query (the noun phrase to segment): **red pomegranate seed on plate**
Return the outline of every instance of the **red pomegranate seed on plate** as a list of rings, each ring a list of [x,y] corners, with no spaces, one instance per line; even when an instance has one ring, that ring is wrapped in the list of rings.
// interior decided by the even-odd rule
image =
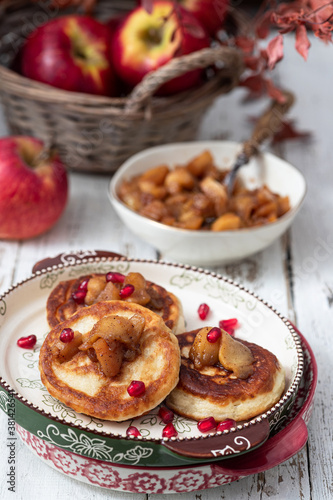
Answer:
[[[76,292],[73,292],[72,297],[74,301],[78,304],[80,304],[84,303],[85,297],[86,297],[87,291],[78,289]]]
[[[79,284],[78,289],[80,291],[87,292],[89,279],[86,279],[84,280]]]
[[[129,426],[127,430],[126,431],[126,435],[129,436],[140,437],[141,435],[140,431],[134,426]]]
[[[198,314],[200,318],[200,319],[204,320],[206,319],[208,315],[210,310],[209,306],[205,303],[201,303],[198,309]]]
[[[220,328],[225,329],[231,328],[235,328],[238,324],[238,320],[235,318],[231,318],[233,319],[221,320],[219,323]]]
[[[72,341],[74,337],[74,331],[70,328],[64,328],[61,333],[60,336],[60,338],[61,342],[66,343],[68,343]]]
[[[119,294],[122,299],[124,299],[132,295],[135,289],[133,285],[131,284],[127,284],[120,290]]]
[[[170,421],[164,428],[162,432],[162,437],[167,438],[176,437],[178,434],[174,426]]]
[[[172,421],[174,417],[174,413],[169,409],[163,406],[161,407],[160,408],[158,414],[162,421],[166,424]]]
[[[133,380],[127,389],[128,394],[132,397],[137,397],[143,395],[145,391],[145,386],[144,382],[140,381],[137,381]]]
[[[237,426],[237,424],[235,420],[231,419],[226,419],[218,424],[217,429],[217,431],[223,431],[228,430],[232,428]]]
[[[215,417],[208,417],[198,422],[197,426],[200,431],[200,432],[205,433],[210,431],[216,428],[217,427],[217,423],[214,418]]]
[[[117,272],[108,272],[106,275],[106,280],[107,282],[118,283],[123,283],[126,276],[121,273]]]
[[[216,343],[218,341],[222,334],[221,329],[217,327],[214,327],[208,332],[207,337],[208,342],[212,343]]]
[[[34,347],[37,341],[36,335],[30,335],[26,337],[21,337],[21,338],[17,340],[17,345],[22,348],[31,349]]]

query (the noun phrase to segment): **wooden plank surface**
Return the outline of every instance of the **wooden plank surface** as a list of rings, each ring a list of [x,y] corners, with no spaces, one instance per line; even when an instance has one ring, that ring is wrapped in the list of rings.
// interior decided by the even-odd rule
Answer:
[[[333,196],[333,167],[331,117],[333,107],[332,78],[332,47],[326,47],[314,39],[308,63],[303,62],[293,49],[293,39],[286,42],[286,56],[276,72],[277,79],[297,94],[297,102],[292,112],[299,128],[312,132],[311,143],[291,142],[282,146],[278,152],[302,171],[309,183],[306,201],[290,232],[262,253],[238,263],[218,268],[219,272],[245,284],[267,300],[283,314],[295,321],[312,346],[319,365],[319,380],[313,416],[309,426],[309,444],[296,456],[272,470],[214,489],[175,495],[183,500],[213,500],[234,498],[238,500],[267,499],[331,500],[333,496],[332,460],[333,438],[332,366],[333,362],[332,336],[333,312]],[[30,275],[33,264],[44,257],[65,251],[96,248],[116,251],[130,257],[156,258],[154,247],[140,241],[124,228],[111,208],[106,194],[109,177],[74,173],[70,175],[70,200],[64,216],[52,231],[36,239],[24,243],[0,242],[0,292],[4,291],[12,284]],[[8,492],[5,474],[8,469],[6,444],[7,436],[7,418],[0,412],[0,499],[28,500],[45,497],[51,500],[68,497],[121,500],[166,500],[169,495],[123,494],[82,484],[51,469],[29,451],[21,442],[17,441],[17,470],[16,493]],[[199,137],[204,139],[224,137],[241,141],[247,138],[251,130],[249,117],[258,115],[262,107],[257,104],[242,105],[242,91],[236,91],[232,95],[219,99],[204,120]],[[0,135],[6,134],[5,124],[0,118]]]

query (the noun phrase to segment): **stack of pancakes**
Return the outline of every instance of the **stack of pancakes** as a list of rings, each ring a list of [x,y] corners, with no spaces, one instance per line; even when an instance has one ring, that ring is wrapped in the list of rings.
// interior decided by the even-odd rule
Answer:
[[[284,372],[275,356],[270,352],[257,345],[241,341],[251,351],[253,358],[253,373],[244,380],[236,377],[219,363],[201,368],[195,367],[188,354],[198,331],[186,332],[182,308],[179,299],[159,285],[147,281],[147,289],[153,299],[144,306],[126,300],[108,300],[98,301],[92,305],[78,304],[72,297],[84,279],[90,279],[92,275],[60,282],[51,293],[47,302],[47,318],[51,329],[41,348],[39,364],[42,381],[49,393],[73,409],[91,416],[107,420],[122,421],[139,416],[150,411],[166,399],[166,405],[180,415],[197,420],[212,416],[219,422],[231,417],[237,421],[247,420],[264,412],[278,401],[284,389],[285,381]],[[60,359],[65,345],[59,338],[64,329],[69,329],[82,337],[82,345],[91,339],[101,319],[109,316],[115,318],[141,318],[144,325],[131,356],[123,355],[119,371],[113,376],[106,376],[99,361],[86,350],[77,349],[69,359]],[[133,396],[127,390],[133,381],[143,382],[145,389],[141,396]],[[130,346],[121,345],[122,352]],[[110,337],[105,340],[111,345]]]

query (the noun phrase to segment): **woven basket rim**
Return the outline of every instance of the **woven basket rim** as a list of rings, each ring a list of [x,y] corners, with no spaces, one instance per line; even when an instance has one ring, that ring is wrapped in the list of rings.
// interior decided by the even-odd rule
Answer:
[[[25,77],[14,70],[0,64],[0,89],[9,91],[27,99],[52,104],[61,104],[74,110],[75,106],[91,109],[114,109],[118,114],[126,106],[130,99],[130,95],[123,97],[113,97],[94,95],[83,93],[63,90]],[[183,105],[189,98],[192,102],[195,98],[214,85],[215,81],[223,86],[223,80],[229,79],[238,80],[242,72],[242,63],[240,53],[236,48],[222,47],[209,48],[209,52],[213,53],[216,52],[216,56],[224,51],[227,53],[228,58],[234,61],[233,72],[231,68],[226,68],[225,72],[219,72],[213,77],[198,86],[174,95],[162,97],[149,96],[151,102],[156,103],[160,108],[164,104],[170,107],[170,103],[182,101]],[[177,58],[179,63],[188,59],[188,55]],[[204,51],[207,49],[203,49],[196,54]],[[167,64],[164,69],[168,70]]]

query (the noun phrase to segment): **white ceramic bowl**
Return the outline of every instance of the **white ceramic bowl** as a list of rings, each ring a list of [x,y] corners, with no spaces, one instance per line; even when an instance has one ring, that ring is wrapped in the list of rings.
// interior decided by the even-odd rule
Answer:
[[[283,196],[289,195],[291,210],[275,222],[260,227],[220,232],[181,229],[168,226],[144,217],[127,207],[120,199],[117,193],[123,180],[130,178],[160,164],[166,164],[172,167],[178,164],[184,164],[205,150],[209,150],[212,154],[216,165],[223,169],[231,168],[238,153],[243,145],[237,143],[224,141],[199,141],[195,142],[171,144],[150,148],[131,157],[120,167],[111,180],[109,188],[109,196],[112,204],[117,213],[127,227],[135,234],[158,249],[162,259],[177,261],[186,264],[204,266],[212,266],[239,260],[264,249],[284,233],[291,224],[300,208],[306,192],[306,183],[304,177],[294,166],[271,154],[265,153],[253,159],[239,171],[239,175],[243,180],[247,188],[252,189],[265,184],[273,191]]]

